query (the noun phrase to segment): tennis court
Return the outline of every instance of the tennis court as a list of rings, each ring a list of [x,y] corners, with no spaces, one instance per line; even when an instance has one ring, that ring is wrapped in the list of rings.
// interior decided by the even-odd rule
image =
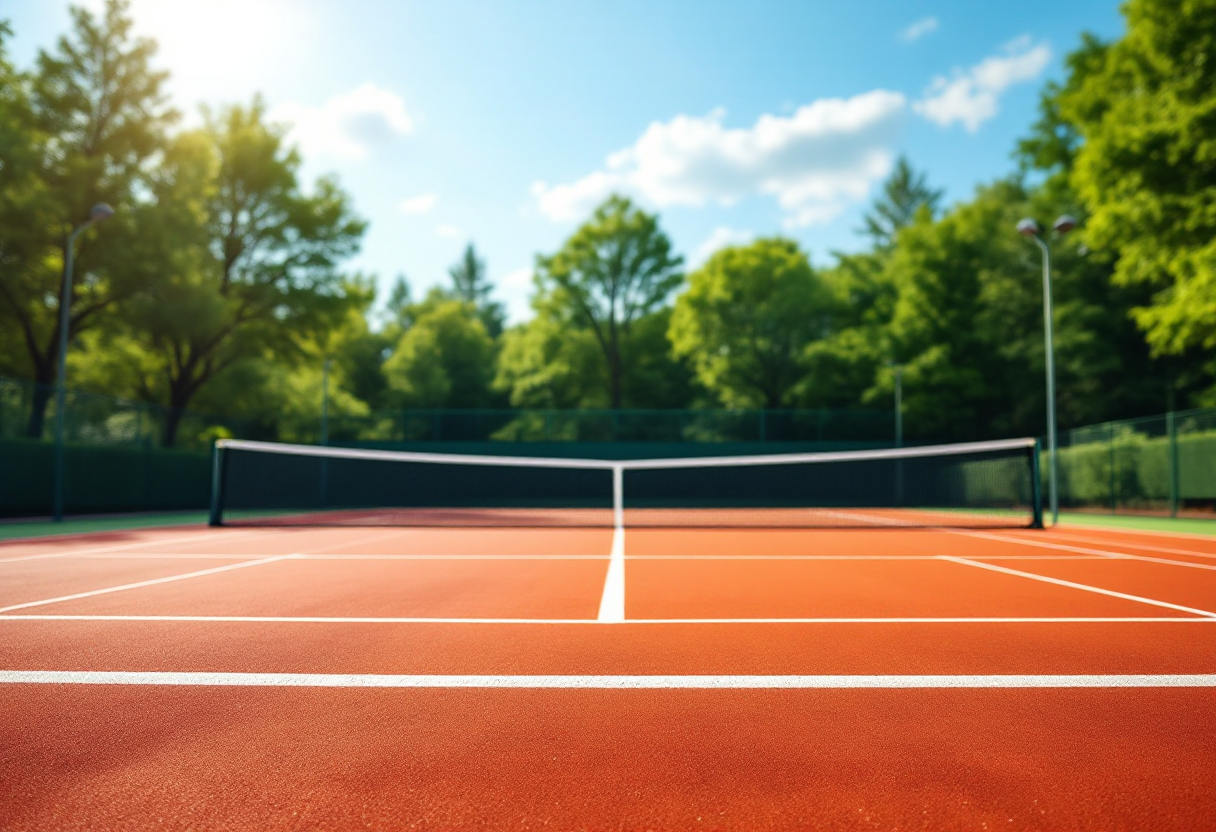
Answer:
[[[1216,538],[1119,530],[1029,528],[1039,516],[1033,446],[993,443],[926,452],[817,455],[716,467],[712,464],[553,466],[465,461],[410,491],[440,460],[229,444],[217,507],[223,526],[141,530],[0,544],[0,819],[5,830],[64,828],[184,829],[623,828],[1207,829],[1216,811]],[[813,480],[850,502],[827,506]]]

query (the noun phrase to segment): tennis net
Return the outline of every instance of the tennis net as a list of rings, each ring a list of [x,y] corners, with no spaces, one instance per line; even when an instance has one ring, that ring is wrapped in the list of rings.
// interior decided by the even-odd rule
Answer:
[[[882,450],[749,456],[635,460],[573,459],[437,454],[222,440],[215,445],[211,525],[515,526],[790,527],[1009,527],[1042,525],[1036,440],[1020,439]]]

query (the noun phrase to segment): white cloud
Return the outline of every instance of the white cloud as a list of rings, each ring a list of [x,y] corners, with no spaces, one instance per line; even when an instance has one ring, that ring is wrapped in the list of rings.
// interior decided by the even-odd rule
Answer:
[[[430,212],[438,201],[438,195],[431,193],[408,198],[402,201],[399,207],[402,212],[409,214],[426,214]]]
[[[906,112],[905,96],[895,92],[876,90],[846,99],[821,99],[800,107],[790,116],[763,115],[749,128],[729,128],[724,125],[725,111],[718,109],[702,117],[679,115],[669,121],[652,123],[633,145],[609,155],[604,168],[570,183],[552,185],[537,181],[531,188],[540,212],[554,221],[579,220],[612,191],[632,192],[661,207],[675,205],[698,207],[710,204],[728,205],[757,194],[771,195],[787,213],[787,221],[798,226],[823,221],[843,209],[845,202],[864,200],[872,185],[890,171],[893,145]]]
[[[442,237],[453,238],[458,236],[461,234],[461,230],[457,226],[451,225],[438,225],[435,230],[438,235]]]
[[[941,76],[934,79],[923,99],[914,104],[915,111],[943,127],[959,122],[970,132],[975,132],[981,124],[997,115],[999,95],[1012,85],[1034,79],[1040,75],[1051,59],[1051,52],[1046,44],[1033,45],[1028,35],[1006,44],[1003,55],[991,56],[965,71],[956,69],[951,79]]]
[[[697,268],[718,250],[728,246],[743,244],[751,241],[754,236],[753,232],[733,229],[723,226],[716,228],[695,251],[690,263],[690,268]]]
[[[268,114],[272,120],[291,125],[289,137],[300,145],[306,155],[330,155],[345,159],[361,159],[374,148],[411,133],[414,125],[401,97],[395,93],[371,83],[367,83],[331,99],[319,107],[288,102],[275,108]]]
[[[930,16],[917,21],[910,25],[900,33],[900,38],[906,42],[912,42],[937,30],[939,26],[939,22],[936,17]]]

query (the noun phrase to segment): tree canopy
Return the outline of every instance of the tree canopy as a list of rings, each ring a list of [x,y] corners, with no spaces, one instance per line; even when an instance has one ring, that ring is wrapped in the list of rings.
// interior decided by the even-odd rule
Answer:
[[[390,438],[404,408],[825,408],[855,410],[891,407],[895,372],[902,372],[906,435],[911,439],[963,439],[1041,433],[1044,421],[1043,330],[1039,251],[1013,231],[1020,217],[1077,216],[1078,230],[1052,238],[1059,416],[1064,427],[1216,402],[1216,62],[1216,0],[1128,0],[1126,35],[1110,42],[1086,34],[1064,61],[1064,76],[1043,86],[1037,118],[1014,148],[1016,165],[947,205],[929,173],[900,156],[862,215],[857,251],[810,255],[794,237],[766,237],[714,251],[689,274],[659,215],[621,195],[609,196],[557,246],[536,256],[529,316],[509,321],[487,256],[470,241],[446,273],[418,275],[417,293],[403,274],[380,296],[377,276],[349,271],[367,225],[336,178],[302,179],[303,157],[258,97],[205,110],[196,126],[181,126],[152,42],[136,37],[127,0],[107,0],[98,12],[74,8],[68,33],[24,68],[9,56],[10,27],[0,20],[0,372],[37,383],[26,431],[41,437],[57,360],[65,240],[97,201],[114,205],[116,218],[79,236],[71,302],[69,376],[71,385],[166,407],[161,442],[202,441],[179,425],[187,407],[241,419],[263,438],[315,440],[327,365],[331,437],[342,440]],[[551,428],[524,414],[502,430],[501,438],[551,437]]]

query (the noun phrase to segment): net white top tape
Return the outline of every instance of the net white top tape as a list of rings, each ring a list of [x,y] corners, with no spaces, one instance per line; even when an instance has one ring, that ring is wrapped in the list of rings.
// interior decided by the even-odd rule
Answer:
[[[1036,441],[1032,438],[1015,439],[888,449],[830,452],[735,456],[722,456],[657,459],[611,460],[453,454],[344,448],[244,440],[222,439],[217,441],[217,447],[225,449],[333,458],[444,464],[608,470],[642,470],[817,463],[911,458],[991,452],[1033,448]]]

